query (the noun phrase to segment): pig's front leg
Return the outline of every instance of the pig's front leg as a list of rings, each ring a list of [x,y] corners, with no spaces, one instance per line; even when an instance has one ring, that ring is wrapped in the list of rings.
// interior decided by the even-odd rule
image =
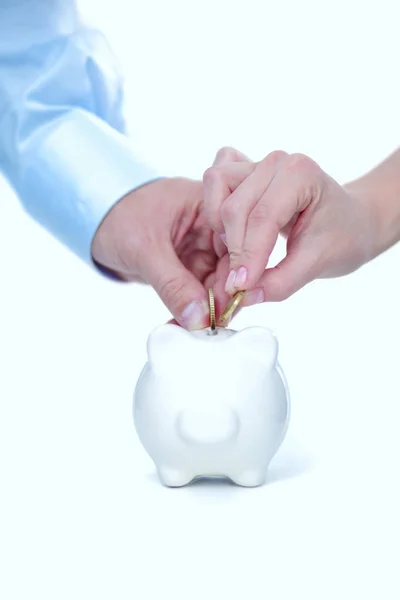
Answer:
[[[257,487],[265,484],[267,468],[262,468],[258,467],[246,469],[242,471],[232,474],[228,477],[236,484],[243,487]]]
[[[190,483],[194,478],[192,474],[187,472],[182,469],[168,466],[162,466],[158,468],[158,475],[161,482],[165,485],[169,487],[181,487],[186,485]]]

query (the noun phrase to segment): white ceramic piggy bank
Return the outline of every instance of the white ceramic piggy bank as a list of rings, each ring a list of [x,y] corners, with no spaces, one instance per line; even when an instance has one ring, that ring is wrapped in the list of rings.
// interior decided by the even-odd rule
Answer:
[[[289,394],[284,376],[277,361],[278,347],[277,341],[271,331],[262,327],[251,327],[238,332],[222,328],[190,332],[176,325],[166,324],[155,330],[148,338],[148,361],[139,378],[135,392],[133,410],[135,425],[140,441],[155,464],[162,484],[173,487],[183,486],[197,477],[220,476],[228,478],[238,485],[249,487],[261,485],[265,480],[269,463],[283,441],[289,421]]]

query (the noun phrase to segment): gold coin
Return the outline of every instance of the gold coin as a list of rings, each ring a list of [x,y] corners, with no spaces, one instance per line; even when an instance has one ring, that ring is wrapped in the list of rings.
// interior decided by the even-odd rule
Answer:
[[[220,321],[223,322],[228,320],[233,313],[238,307],[245,293],[246,292],[240,291],[231,299],[223,312],[220,317]]]
[[[209,295],[209,302],[210,322],[210,326],[212,331],[214,331],[216,327],[216,321],[215,306],[215,302],[213,290],[211,287],[208,291]]]

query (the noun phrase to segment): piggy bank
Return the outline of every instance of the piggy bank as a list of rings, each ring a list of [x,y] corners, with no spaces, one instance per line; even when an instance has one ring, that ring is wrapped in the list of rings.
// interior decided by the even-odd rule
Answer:
[[[143,446],[155,464],[160,481],[168,487],[184,486],[199,477],[224,477],[241,486],[250,487],[259,486],[265,481],[269,464],[284,438],[288,427],[290,408],[289,392],[284,375],[278,363],[278,343],[272,332],[264,327],[251,327],[238,331],[222,328],[190,332],[176,325],[166,323],[150,334],[147,345],[148,361],[139,377],[134,394],[133,414],[136,431]]]

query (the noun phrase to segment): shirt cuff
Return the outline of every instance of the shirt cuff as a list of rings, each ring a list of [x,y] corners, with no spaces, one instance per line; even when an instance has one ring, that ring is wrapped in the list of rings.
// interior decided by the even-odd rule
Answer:
[[[28,213],[81,258],[94,266],[91,251],[92,240],[100,224],[115,203],[131,191],[160,177],[157,173],[138,159],[128,138],[97,117],[83,110],[75,109],[54,119],[38,130],[20,145],[18,165],[9,177]]]

